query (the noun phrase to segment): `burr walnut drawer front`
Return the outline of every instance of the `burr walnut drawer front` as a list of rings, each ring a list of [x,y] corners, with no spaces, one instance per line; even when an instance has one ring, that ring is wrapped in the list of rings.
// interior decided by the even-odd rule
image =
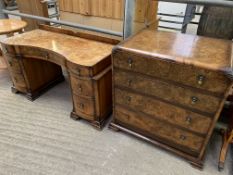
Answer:
[[[156,118],[167,122],[175,125],[179,127],[185,128],[191,131],[202,134],[206,134],[208,131],[210,127],[212,120],[211,118],[179,107],[160,101],[153,98],[152,98],[127,91],[118,89],[115,89],[115,102],[116,104],[124,106],[131,109],[139,111],[151,117],[152,118]]]
[[[222,74],[214,71],[203,69],[190,65],[184,64],[180,64],[167,60],[161,60],[157,58],[153,58],[146,56],[138,55],[131,53],[127,53],[120,51],[115,51],[113,54],[114,67],[115,67],[141,73],[147,75],[169,80],[174,82],[178,82],[183,84],[197,88],[206,90],[217,93],[223,95],[229,86],[231,82]]]
[[[190,153],[197,154],[200,150],[203,144],[204,140],[204,138],[200,136],[193,134],[190,132],[179,129],[160,121],[146,116],[140,115],[140,113],[133,112],[121,107],[116,106],[115,111],[115,119],[116,123],[119,123],[130,129],[134,130],[139,133],[153,139],[158,139],[162,142],[171,146],[179,149],[182,151]]]
[[[80,66],[76,64],[69,62],[67,62],[68,71],[76,75],[77,76],[84,77],[82,76],[87,77],[91,77],[92,75],[91,70],[89,68]]]
[[[18,74],[22,73],[20,65],[19,60],[18,60],[15,58],[11,58],[6,56],[5,58],[7,59],[7,62],[9,70],[16,73],[20,73]]]
[[[173,103],[177,103],[181,105],[186,106],[190,108],[199,110],[208,113],[213,114],[218,110],[220,103],[222,99],[210,95],[206,95],[190,89],[177,85],[158,79],[151,78],[147,76],[142,76],[138,74],[134,73],[126,72],[115,69],[114,79],[115,85],[118,86],[129,88],[136,91],[150,95],[155,96]]]
[[[75,76],[72,76],[72,74],[70,75],[71,87],[74,94],[83,96],[94,97],[94,94],[93,83],[91,79],[81,79]]]
[[[73,95],[73,99],[74,103],[75,113],[77,113],[79,115],[83,118],[84,118],[92,120],[94,119],[93,117],[95,113],[95,103],[94,99],[90,98],[85,98],[75,95]]]
[[[49,54],[46,50],[38,48],[34,49],[36,48],[30,47],[19,47],[20,53],[22,57],[36,58],[44,60],[47,60],[49,56]]]

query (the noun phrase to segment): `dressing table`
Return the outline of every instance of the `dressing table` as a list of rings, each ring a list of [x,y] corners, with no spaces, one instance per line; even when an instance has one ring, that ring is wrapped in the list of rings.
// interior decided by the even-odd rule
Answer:
[[[85,119],[97,128],[101,129],[112,110],[112,97],[111,82],[112,78],[111,63],[111,52],[114,44],[103,38],[102,42],[100,37],[90,37],[91,35],[80,34],[77,36],[70,36],[71,32],[64,30],[62,33],[60,29],[41,27],[44,29],[39,29],[28,32],[3,40],[2,43],[4,57],[7,62],[13,84],[12,88],[12,92],[25,94],[29,100],[34,100],[51,87],[64,80],[61,66],[67,69],[72,94],[73,104],[73,110],[71,113],[71,117],[75,119]]]

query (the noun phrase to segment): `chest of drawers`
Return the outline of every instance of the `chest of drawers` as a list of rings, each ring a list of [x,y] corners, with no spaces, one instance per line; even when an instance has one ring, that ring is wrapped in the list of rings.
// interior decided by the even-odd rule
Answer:
[[[112,129],[125,131],[165,149],[173,152],[185,158],[195,165],[201,168],[203,164],[204,155],[206,148],[227,96],[232,85],[232,42],[228,41],[188,35],[165,32],[156,32],[148,30],[144,30],[141,32],[114,48],[112,56],[113,60],[114,117],[110,125]]]

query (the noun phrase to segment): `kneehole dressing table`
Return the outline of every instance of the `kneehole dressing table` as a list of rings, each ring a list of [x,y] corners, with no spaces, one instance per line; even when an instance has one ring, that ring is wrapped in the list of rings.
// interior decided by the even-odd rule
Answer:
[[[98,128],[101,129],[105,121],[112,111],[112,93],[111,82],[112,78],[111,63],[111,53],[113,45],[108,43],[96,41],[89,39],[62,34],[60,33],[38,29],[3,40],[2,43],[4,57],[7,61],[8,66],[13,84],[12,91],[16,93],[19,92],[25,94],[29,100],[34,100],[46,90],[51,87],[64,80],[62,72],[61,66],[65,67],[68,71],[73,101],[73,110],[71,114],[72,118],[78,119],[82,118],[85,119]]]

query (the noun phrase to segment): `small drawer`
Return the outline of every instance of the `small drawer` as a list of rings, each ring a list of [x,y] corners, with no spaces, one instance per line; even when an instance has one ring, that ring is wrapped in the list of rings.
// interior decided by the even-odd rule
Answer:
[[[115,111],[114,122],[119,123],[124,125],[124,126],[135,131],[143,135],[156,140],[157,139],[164,143],[188,153],[197,155],[200,151],[202,147],[204,142],[204,138],[187,131],[182,130],[165,123],[159,120],[145,116],[141,115],[138,113],[130,111],[125,108],[116,106]]]
[[[21,68],[19,61],[20,60],[18,60],[14,58],[7,58],[7,64],[10,71],[13,72],[21,74],[22,73]]]
[[[72,74],[70,74],[70,78],[72,91],[74,94],[84,96],[90,97],[94,97],[94,93],[93,84],[91,78],[90,80],[86,80],[80,79],[75,76],[72,76]]]
[[[95,103],[93,99],[85,98],[75,95],[73,95],[74,107],[76,113],[87,114],[84,116],[80,116],[84,118],[85,118],[86,115],[93,116],[95,115]],[[94,119],[92,118],[86,118],[89,119]]]
[[[11,72],[11,75],[13,83],[15,87],[26,87],[26,83],[23,75],[18,73],[15,73]]]
[[[113,54],[114,67],[123,69],[144,74],[162,79],[180,83],[189,86],[209,91],[216,93],[223,96],[223,95],[230,86],[231,82],[225,75],[218,72],[213,71],[199,68],[191,65],[176,63],[173,61],[166,60],[162,60],[158,58],[154,58],[137,54],[130,53],[126,53],[121,51],[115,51]]]
[[[139,92],[157,97],[171,102],[177,104],[201,111],[211,114],[215,114],[219,107],[222,99],[209,95],[208,95],[177,85],[158,79],[149,78],[148,76],[144,76],[134,73],[130,72],[126,72],[121,70],[116,69],[114,72],[114,81],[116,86],[125,87]]]
[[[184,109],[155,99],[127,91],[118,89],[115,89],[115,103],[121,105],[122,105],[131,109],[139,111],[150,116],[153,118],[159,119],[178,126],[181,127],[185,128],[191,131],[202,134],[206,134],[208,131],[210,127],[212,120],[210,117],[207,117]]]
[[[20,53],[22,56],[23,57],[35,58],[44,60],[48,60],[49,54],[45,49],[36,48],[36,49],[32,47],[19,47]]]
[[[91,71],[90,69],[86,67],[82,67],[76,64],[71,62],[67,62],[68,71],[76,75],[76,76],[85,77],[91,77],[92,75]]]

